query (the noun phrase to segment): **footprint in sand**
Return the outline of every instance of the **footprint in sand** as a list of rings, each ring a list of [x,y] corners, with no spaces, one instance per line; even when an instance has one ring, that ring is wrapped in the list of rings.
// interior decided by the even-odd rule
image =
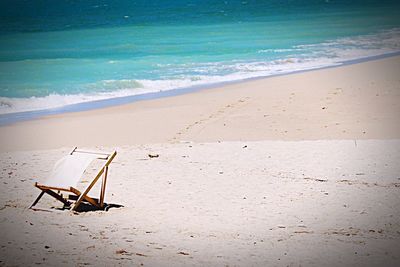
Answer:
[[[169,141],[175,142],[179,139],[178,138],[187,133],[195,127],[197,127],[203,124],[208,122],[208,121],[217,119],[227,112],[227,111],[232,110],[236,108],[238,108],[246,103],[248,99],[251,99],[249,97],[245,97],[247,98],[237,100],[237,101],[227,105],[219,109],[215,112],[212,113],[207,117],[194,122],[188,125],[181,130],[177,132],[173,138]]]

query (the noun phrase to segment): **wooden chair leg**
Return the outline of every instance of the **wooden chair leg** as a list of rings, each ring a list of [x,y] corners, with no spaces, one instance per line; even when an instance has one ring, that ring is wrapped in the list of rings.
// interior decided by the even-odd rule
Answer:
[[[50,195],[51,196],[64,204],[64,205],[69,206],[71,205],[71,202],[68,201],[63,198],[63,197],[56,193],[51,190],[47,189],[41,189],[42,191],[36,199],[29,208],[31,208],[30,209],[36,205],[43,196],[46,193]]]
[[[103,208],[104,204],[105,191],[106,187],[107,178],[108,170],[108,166],[106,166],[105,169],[104,176],[103,176],[101,189],[100,196],[100,207]]]
[[[30,209],[36,205],[42,197],[44,195],[45,191],[42,190],[38,197],[36,199],[29,208]]]
[[[66,206],[70,206],[72,203],[66,200],[58,194],[52,191],[52,190],[47,189],[44,191],[48,194],[61,202]]]

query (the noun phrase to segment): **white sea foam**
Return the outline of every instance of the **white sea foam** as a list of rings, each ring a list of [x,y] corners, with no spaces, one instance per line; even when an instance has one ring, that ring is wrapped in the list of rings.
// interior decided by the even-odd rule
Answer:
[[[85,85],[88,93],[65,95],[51,94],[45,97],[13,98],[0,97],[0,114],[6,114],[18,112],[57,108],[68,105],[99,100],[172,90],[238,80],[293,72],[337,65],[344,61],[380,55],[400,51],[400,28],[383,31],[377,34],[346,38],[342,38],[321,43],[294,46],[287,49],[271,49],[259,50],[258,53],[288,53],[288,55],[277,60],[245,62],[237,61],[229,62],[190,63],[178,65],[174,64],[158,64],[157,67],[169,69],[170,73],[176,73],[176,76],[164,79],[152,80],[131,80],[127,79],[119,80],[105,80]],[[184,74],[188,69],[193,72],[189,74]],[[112,64],[116,61],[108,61]]]
[[[269,62],[237,63],[230,67],[236,69],[236,72],[228,75],[218,76],[201,75],[189,76],[179,79],[155,80],[105,80],[89,86],[98,87],[102,85],[104,89],[111,89],[106,92],[102,92],[86,94],[77,94],[65,95],[53,94],[43,97],[17,98],[10,98],[0,97],[0,114],[6,114],[25,111],[29,111],[58,108],[63,106],[94,101],[120,97],[131,96],[165,91],[219,83],[271,75],[290,72],[294,70],[304,70],[326,66],[326,62],[320,61],[305,62],[300,62],[296,59],[288,59]]]
[[[310,55],[314,57],[323,57],[332,58],[336,61],[343,61],[380,55],[387,53],[396,52],[400,51],[400,28],[393,28],[395,29],[381,31],[377,34],[372,34],[360,36],[341,38],[321,43],[302,45],[294,46],[293,48],[302,50],[305,55],[309,57]]]
[[[261,53],[272,53],[270,52],[277,53],[283,53],[287,52],[300,51],[304,49],[298,48],[290,48],[288,49],[265,49],[259,50],[256,52]]]

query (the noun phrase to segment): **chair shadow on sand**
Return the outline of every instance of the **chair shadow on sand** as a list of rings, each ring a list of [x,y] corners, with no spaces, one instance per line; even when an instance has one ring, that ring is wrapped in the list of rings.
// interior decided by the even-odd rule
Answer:
[[[103,211],[109,211],[110,209],[117,208],[123,208],[124,206],[119,204],[109,203],[104,203],[104,206],[101,208],[94,206],[89,203],[82,202],[76,210],[73,211],[78,212],[84,212]],[[71,210],[71,206],[65,206],[61,207],[53,207],[50,209],[45,209],[46,211],[53,211],[51,210],[58,211]],[[31,209],[39,211],[40,210],[44,210],[44,209],[36,208],[31,208]]]

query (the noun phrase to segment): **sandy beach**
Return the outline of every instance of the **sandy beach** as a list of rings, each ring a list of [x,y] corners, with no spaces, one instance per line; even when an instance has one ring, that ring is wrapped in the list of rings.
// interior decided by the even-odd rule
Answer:
[[[400,123],[400,56],[332,68],[242,82],[183,95],[139,102],[96,110],[56,115],[0,127],[0,158],[1,170],[0,219],[1,225],[0,266],[46,265],[51,266],[301,266],[398,266],[400,262]],[[116,149],[118,154],[110,169],[106,203],[123,204],[123,208],[75,214],[69,211],[42,212],[27,209],[40,191],[32,185],[36,181],[43,181],[51,170],[55,162],[75,146],[106,151]],[[56,204],[48,197],[40,205],[47,208]],[[159,154],[158,158],[149,158],[149,154]]]
[[[400,56],[340,67],[239,83],[174,97],[158,99],[91,111],[63,114],[3,127],[0,128],[1,151],[45,149],[80,146],[115,146],[186,141],[205,142],[230,141],[283,140],[359,139],[393,139],[400,138],[400,125],[398,121],[400,110],[399,72],[400,66]]]

